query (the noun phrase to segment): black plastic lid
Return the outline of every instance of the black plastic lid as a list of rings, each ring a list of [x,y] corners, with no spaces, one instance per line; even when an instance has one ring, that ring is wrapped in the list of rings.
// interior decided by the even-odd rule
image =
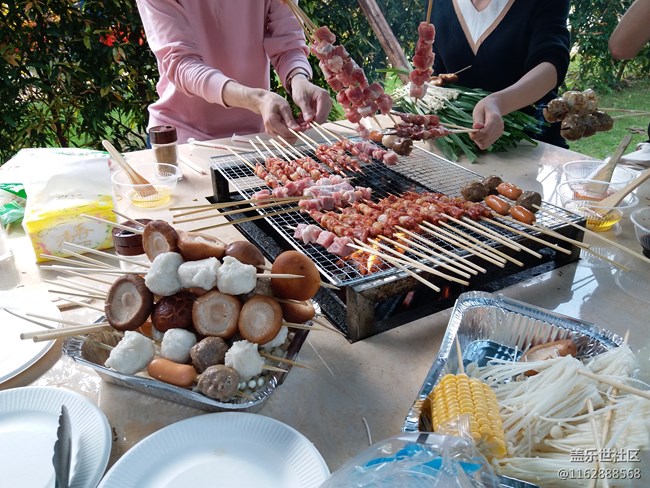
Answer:
[[[167,144],[172,143],[177,141],[177,132],[175,127],[167,125],[162,126],[154,126],[149,129],[150,141],[153,144]]]

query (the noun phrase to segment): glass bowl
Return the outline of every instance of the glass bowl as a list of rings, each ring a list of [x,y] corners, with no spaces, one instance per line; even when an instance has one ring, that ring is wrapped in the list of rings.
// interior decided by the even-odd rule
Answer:
[[[177,166],[169,164],[153,163],[133,165],[136,172],[148,181],[150,184],[134,184],[123,169],[116,171],[112,176],[112,181],[115,188],[116,197],[126,198],[129,202],[135,206],[145,208],[154,208],[164,206],[170,202],[176,185],[182,174],[181,169]]]
[[[609,183],[592,180],[569,180],[559,185],[557,190],[563,207],[585,218],[587,223],[587,229],[594,231],[601,232],[609,230],[617,223],[634,207],[638,204],[639,200],[635,194],[631,193],[618,205],[614,207],[601,207],[598,202],[624,187],[625,183]]]
[[[597,168],[607,161],[608,160],[579,160],[567,162],[563,166],[563,173],[566,181],[582,179],[588,179],[596,168]],[[611,180],[612,183],[628,183],[638,175],[637,171],[621,166],[616,166],[614,169]]]
[[[634,226],[636,235],[643,249],[643,254],[650,259],[650,206],[646,206],[635,210],[631,213],[630,218]]]

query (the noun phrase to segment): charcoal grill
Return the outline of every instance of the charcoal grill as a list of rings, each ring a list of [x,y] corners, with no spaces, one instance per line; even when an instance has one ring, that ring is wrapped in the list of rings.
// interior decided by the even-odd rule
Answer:
[[[266,215],[253,221],[235,224],[240,232],[259,247],[271,262],[284,250],[295,249],[309,256],[316,264],[324,281],[336,286],[337,290],[322,287],[315,299],[320,305],[324,315],[354,342],[424,316],[450,307],[461,293],[469,290],[494,291],[579,259],[579,249],[559,240],[513,225],[529,234],[571,249],[571,254],[564,254],[524,236],[513,233],[506,229],[488,224],[494,231],[542,254],[542,259],[523,252],[518,252],[459,225],[458,229],[473,236],[496,250],[515,257],[523,266],[509,262],[503,267],[491,264],[461,249],[427,236],[455,254],[479,265],[487,271],[471,278],[469,286],[447,281],[433,275],[424,276],[442,290],[438,293],[424,285],[404,271],[391,267],[365,275],[352,263],[343,261],[316,244],[305,244],[293,237],[297,224],[315,223],[307,214],[291,210],[297,204],[283,204],[267,209],[251,209],[226,217],[234,221],[251,216]],[[400,195],[407,191],[422,192],[439,192],[453,197],[460,196],[460,187],[483,176],[431,153],[416,148],[408,157],[401,156],[398,164],[389,167],[378,161],[363,165],[363,172],[351,175],[350,184],[372,188],[373,202],[391,194]],[[239,157],[230,155],[211,158],[213,192],[212,202],[222,202],[249,199],[256,192],[267,187]],[[538,213],[538,223],[572,239],[582,240],[583,232],[566,222],[583,223],[580,217],[545,202],[561,217],[557,218],[545,213]],[[240,155],[252,164],[264,162],[258,152],[252,151]],[[299,151],[317,160],[312,150],[305,146],[296,146]],[[277,215],[270,214],[287,210]]]

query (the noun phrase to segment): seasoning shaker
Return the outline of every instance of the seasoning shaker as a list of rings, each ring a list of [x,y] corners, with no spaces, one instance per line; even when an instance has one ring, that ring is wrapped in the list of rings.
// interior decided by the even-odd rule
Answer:
[[[131,271],[140,271],[144,272],[151,263],[144,250],[141,232],[146,224],[152,221],[150,219],[136,219],[140,226],[130,220],[121,224],[127,227],[132,227],[139,232],[133,232],[115,227],[112,230],[112,236],[116,255],[126,258],[126,260],[120,260],[120,265],[121,269]]]
[[[156,161],[161,164],[170,164],[178,167],[178,145],[177,132],[175,127],[169,125],[153,126],[149,130],[150,142],[153,149]]]

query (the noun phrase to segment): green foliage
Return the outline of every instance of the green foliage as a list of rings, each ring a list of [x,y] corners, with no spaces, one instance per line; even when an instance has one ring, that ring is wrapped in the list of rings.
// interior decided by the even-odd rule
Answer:
[[[101,148],[100,139],[109,138],[121,151],[144,148],[148,105],[156,99],[155,86],[158,76],[155,60],[147,45],[135,2],[131,0],[19,0],[12,2],[0,2],[0,134],[0,165],[23,147],[74,146]],[[647,75],[650,70],[650,60],[648,48],[632,62],[612,62],[607,51],[607,41],[621,13],[630,5],[632,0],[593,0],[573,3],[570,22],[574,41],[575,78],[571,77],[566,84],[576,88],[615,86],[623,77]],[[389,68],[385,55],[357,0],[301,0],[300,5],[316,24],[329,26],[354,59],[362,66],[370,79],[382,81],[384,68]],[[417,26],[426,16],[427,0],[378,0],[378,4],[408,58],[412,55],[417,36]],[[316,84],[326,87],[316,59],[312,57]],[[271,84],[283,95],[278,79],[274,76]]]
[[[3,27],[0,36],[0,98],[3,102],[0,118],[0,162],[4,162],[22,147],[73,146],[101,148],[100,141],[105,138],[111,139],[120,149],[133,149],[145,147],[143,135],[147,117],[146,106],[155,99],[154,85],[157,75],[155,61],[145,41],[135,3],[127,0],[73,2],[69,0],[50,0],[45,1],[21,1],[0,3],[0,23]]]
[[[571,72],[566,81],[566,85],[571,88],[582,89],[589,87],[595,88],[601,91],[619,85],[624,77],[629,76],[637,77],[646,76],[650,71],[650,48],[646,47],[635,59],[628,61],[617,61],[612,59],[608,50],[608,41],[617,24],[620,17],[634,1],[632,0],[593,0],[573,2],[571,13],[569,18],[573,44],[572,58],[577,61],[576,69]]]

